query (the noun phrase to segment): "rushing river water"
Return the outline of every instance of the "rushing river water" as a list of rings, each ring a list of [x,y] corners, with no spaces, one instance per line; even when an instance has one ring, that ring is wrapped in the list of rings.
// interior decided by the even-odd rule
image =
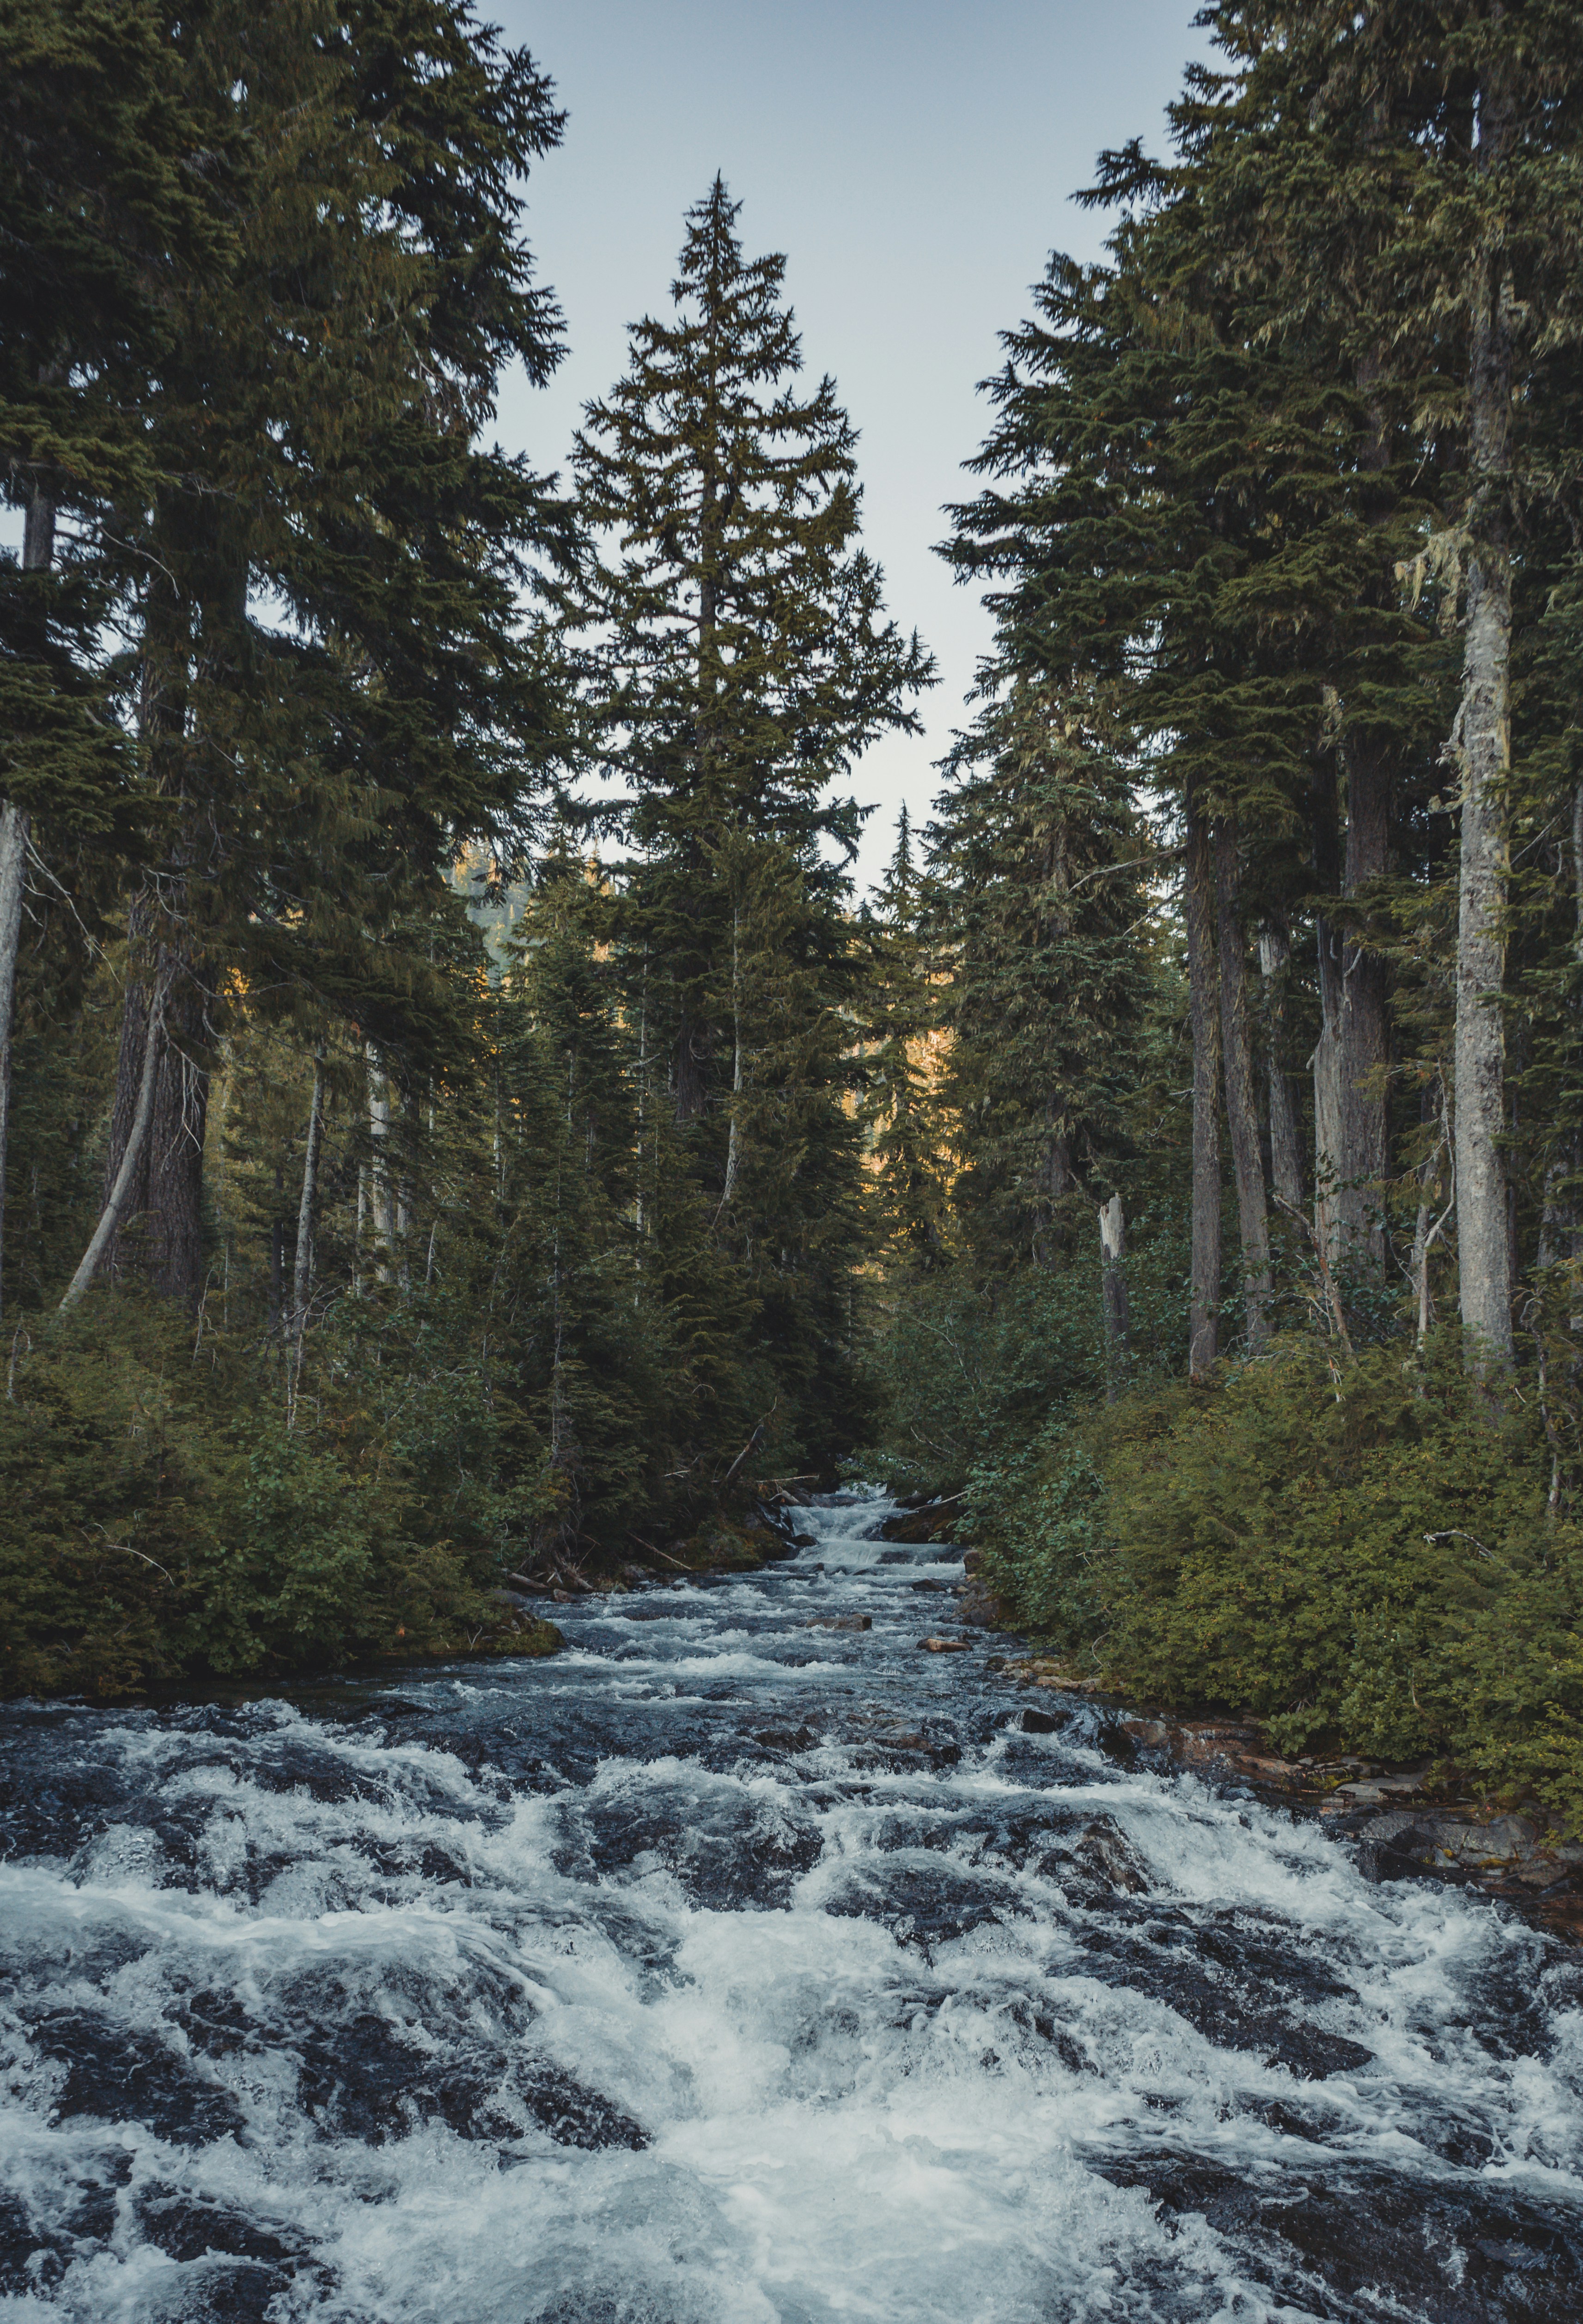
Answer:
[[[1576,1958],[1486,1900],[1415,1882],[1373,1887],[1321,1829],[1137,1762],[1107,1715],[1071,1700],[1020,1697],[971,1654],[920,1654],[919,1638],[953,1625],[949,1552],[893,1550],[870,1536],[886,1505],[853,1498],[811,1512],[820,1547],[742,1581],[682,1585],[564,1609],[569,1650],[552,1660],[410,1673],[396,1682],[160,1712],[23,1706],[1,1715],[9,1830],[0,1889],[5,1982],[0,2317],[399,2324],[1035,2324],[1035,2319],[1419,2319],[1421,2324],[1583,2319],[1583,1981]]]

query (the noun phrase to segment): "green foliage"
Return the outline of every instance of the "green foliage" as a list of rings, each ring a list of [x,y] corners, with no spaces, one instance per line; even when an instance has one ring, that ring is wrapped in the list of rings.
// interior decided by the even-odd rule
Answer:
[[[61,1329],[17,1353],[0,1414],[0,1490],[12,1515],[0,1545],[0,1683],[7,1692],[58,1689],[102,1696],[183,1677],[300,1670],[361,1656],[459,1650],[499,1628],[499,1610],[483,1596],[488,1561],[425,1532],[410,1460],[354,1397],[314,1414],[299,1406],[302,1427],[288,1433],[278,1404],[258,1402],[259,1369],[244,1346],[211,1339],[195,1352],[191,1333],[168,1311],[133,1296],[99,1292]]]
[[[1553,1450],[1542,1416],[1525,1406],[1493,1411],[1468,1388],[1449,1336],[1416,1364],[1399,1349],[1372,1349],[1344,1370],[1306,1340],[1278,1342],[1265,1360],[1219,1374],[1209,1388],[1169,1387],[1050,1429],[1035,1456],[977,1478],[973,1499],[994,1579],[1029,1619],[1136,1697],[1256,1714],[1284,1751],[1332,1745],[1389,1759],[1450,1757],[1498,1790],[1524,1788],[1583,1821],[1583,1529],[1569,1508],[1551,1503]]]

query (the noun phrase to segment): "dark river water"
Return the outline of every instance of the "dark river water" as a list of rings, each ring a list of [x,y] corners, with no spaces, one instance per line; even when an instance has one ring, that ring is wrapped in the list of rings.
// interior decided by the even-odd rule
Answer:
[[[1578,1959],[1495,1903],[1423,1883],[1373,1886],[1321,1829],[1138,1761],[1108,1715],[1059,1696],[1021,1697],[973,1651],[930,1656],[916,1642],[952,1625],[950,1552],[891,1550],[871,1536],[887,1505],[852,1497],[811,1512],[821,1545],[754,1577],[584,1602],[563,1610],[569,1651],[549,1661],[460,1666],[263,1700],[159,1711],[20,1706],[5,1711],[0,2317],[445,2324],[1078,2324],[1078,2319],[1415,2319],[1415,2324],[1583,2319],[1583,1983]],[[871,1630],[810,1627],[867,1613]]]

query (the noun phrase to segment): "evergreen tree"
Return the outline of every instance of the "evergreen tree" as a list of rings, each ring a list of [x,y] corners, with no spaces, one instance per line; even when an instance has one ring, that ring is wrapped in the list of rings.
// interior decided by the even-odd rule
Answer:
[[[861,1117],[868,1136],[871,1198],[883,1249],[903,1262],[927,1268],[943,1259],[947,1175],[943,1163],[943,1125],[939,1100],[943,1033],[940,988],[924,934],[928,884],[914,856],[909,811],[904,803],[898,817],[896,849],[862,918],[870,953],[866,981],[871,1041],[865,1056],[865,1084]]]
[[[418,964],[375,970],[368,948],[399,930],[459,830],[506,829],[543,759],[548,709],[516,619],[522,557],[556,522],[525,466],[475,444],[502,363],[518,354],[538,377],[554,361],[556,320],[513,237],[521,206],[512,180],[560,134],[547,85],[524,54],[501,51],[456,0],[394,11],[376,0],[347,17],[216,9],[196,43],[189,71],[201,87],[225,92],[250,156],[229,279],[182,301],[150,430],[164,481],[127,531],[136,596],[135,689],[147,782],[171,835],[131,904],[129,974],[100,1226],[70,1288],[75,1296],[140,1216],[151,1279],[189,1306],[203,1286],[202,1159],[210,1065],[236,974],[284,1006],[356,1012],[379,1045],[421,1034],[421,1014],[403,1005]],[[291,611],[295,634],[266,624],[258,609],[271,596]]]
[[[989,1265],[1008,1253],[1049,1266],[1126,1172],[1127,1095],[1138,1074],[1138,1046],[1149,995],[1150,966],[1143,932],[1150,915],[1139,866],[1148,849],[1104,699],[1016,680],[994,696],[952,757],[929,843],[936,882],[930,915],[946,978],[943,1014],[951,1032],[943,1092],[956,1127],[956,1204]]]
[[[563,626],[579,647],[589,757],[621,785],[597,812],[636,851],[622,881],[621,938],[632,1013],[642,1019],[648,1087],[670,1108],[714,1233],[730,1248],[761,1332],[785,1363],[786,1397],[772,1392],[788,1443],[834,1420],[858,1226],[858,1146],[848,1102],[855,1070],[857,961],[844,910],[859,810],[833,789],[877,733],[914,726],[908,698],[932,674],[925,653],[883,616],[880,574],[859,547],[854,437],[828,378],[799,397],[800,347],[792,315],[780,302],[784,257],[745,260],[734,228],[738,212],[719,179],[688,217],[671,318],[635,326],[629,374],[588,412],[574,456],[589,544],[574,576],[551,593]]]

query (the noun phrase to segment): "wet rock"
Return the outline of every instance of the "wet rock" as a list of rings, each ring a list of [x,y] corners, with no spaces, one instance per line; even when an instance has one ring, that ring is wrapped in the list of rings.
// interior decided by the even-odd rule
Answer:
[[[950,1501],[932,1502],[912,1510],[901,1510],[885,1520],[879,1528],[881,1539],[922,1545],[948,1538],[951,1527],[962,1520],[962,1496],[956,1495]]]
[[[866,1632],[872,1629],[872,1617],[866,1615],[848,1614],[844,1615],[814,1618],[804,1626],[808,1628],[831,1631]]]
[[[1101,1885],[1128,1894],[1146,1894],[1152,1884],[1146,1866],[1111,1819],[1100,1816],[1088,1824],[1073,1853],[1073,1860]]]
[[[962,1640],[953,1640],[934,1635],[919,1640],[918,1645],[922,1650],[934,1655],[971,1652],[971,1642]]]
[[[113,2123],[139,2122],[175,2144],[203,2144],[241,2130],[244,2119],[234,2096],[200,2073],[160,2032],[132,2029],[122,2021],[87,2011],[61,2011],[43,2018],[30,2029],[32,2043],[41,2055],[67,2068],[54,2104],[58,2116],[90,2116]]]

